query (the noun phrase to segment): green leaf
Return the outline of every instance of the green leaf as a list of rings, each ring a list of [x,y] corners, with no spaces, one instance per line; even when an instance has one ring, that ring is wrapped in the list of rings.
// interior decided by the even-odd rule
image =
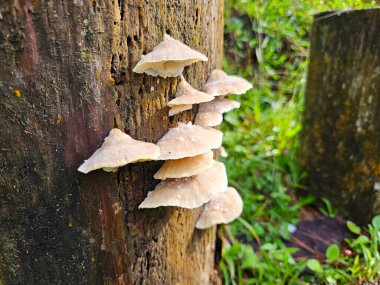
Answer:
[[[372,225],[376,228],[374,229],[380,229],[380,215],[376,215],[378,216],[373,217],[372,221]]]
[[[309,259],[306,264],[307,267],[311,270],[318,273],[323,273],[323,269],[322,266],[318,260],[314,259]]]
[[[338,245],[334,244],[333,244],[329,246],[326,251],[326,257],[328,261],[334,261],[338,260],[340,254],[340,250]]]
[[[359,227],[354,223],[350,221],[347,221],[347,226],[350,231],[355,234],[360,234],[361,230],[360,227]]]

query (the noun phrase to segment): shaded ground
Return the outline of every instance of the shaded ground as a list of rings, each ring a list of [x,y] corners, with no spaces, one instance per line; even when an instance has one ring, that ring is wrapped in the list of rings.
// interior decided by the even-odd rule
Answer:
[[[297,224],[297,230],[293,233],[290,241],[286,242],[286,246],[298,248],[300,250],[292,256],[297,260],[304,258],[316,258],[321,260],[325,260],[325,253],[328,246],[334,243],[339,243],[343,242],[345,238],[352,238],[353,236],[347,228],[346,221],[341,217],[336,217],[332,218],[316,214],[314,214]]]

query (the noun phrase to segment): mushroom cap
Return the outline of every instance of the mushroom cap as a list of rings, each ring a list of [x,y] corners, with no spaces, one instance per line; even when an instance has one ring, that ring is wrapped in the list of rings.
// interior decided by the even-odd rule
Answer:
[[[212,101],[200,104],[198,110],[198,112],[213,112],[221,114],[228,112],[236,108],[240,108],[240,102],[222,98],[223,99],[215,99]]]
[[[226,191],[227,187],[227,176],[225,167],[222,162],[214,161],[213,166],[205,170],[194,176],[176,179],[168,179],[163,181],[157,185],[154,191],[148,192],[148,195],[145,199],[139,206],[139,208],[154,208],[162,206],[173,206],[192,209],[200,206],[209,201],[219,193],[219,192]]]
[[[174,115],[182,112],[188,110],[192,109],[192,104],[184,104],[182,105],[178,105],[174,106],[169,109],[169,117],[174,116]]]
[[[170,129],[157,143],[160,148],[160,160],[180,159],[186,157],[192,157],[206,152],[212,149],[215,149],[221,146],[223,133],[217,130],[210,128],[205,128],[197,125],[193,125],[190,121],[188,124],[180,123],[179,122],[178,127]]]
[[[219,113],[215,112],[198,112],[195,119],[194,123],[197,125],[205,127],[211,127],[216,126],[221,124],[223,120],[223,116]]]
[[[184,67],[199,61],[207,61],[208,59],[205,55],[191,48],[179,41],[174,39],[165,33],[164,40],[160,43],[149,53],[141,58],[134,68],[133,71],[137,73],[145,73],[154,76],[160,76],[164,78],[169,77],[175,77],[181,75],[183,72]]]
[[[78,169],[78,171],[85,173],[101,168],[110,169],[116,168],[133,162],[152,160],[158,160],[160,153],[159,147],[152,143],[148,143],[132,139],[130,136],[118,129],[114,128],[105,139],[101,147],[97,150],[94,153],[89,159],[85,160],[83,164]]]
[[[228,223],[240,216],[243,210],[243,201],[236,189],[232,187],[228,187],[226,191],[218,193],[211,201],[206,204],[196,223],[196,228],[201,229],[205,229],[217,224]]]
[[[219,154],[220,156],[225,158],[228,157],[228,153],[222,145],[218,150],[219,150]]]
[[[240,77],[231,75],[227,75],[226,73],[221,70],[215,69],[211,74],[203,89],[203,91],[213,96],[220,96],[230,94],[234,94],[239,95],[245,93],[253,87],[251,83],[244,79]]]
[[[176,160],[167,160],[154,176],[155,179],[159,179],[164,180],[168,178],[180,178],[189,177],[197,174],[213,166],[213,152],[211,151],[206,152],[206,153],[192,157],[188,157]]]
[[[176,95],[175,93],[176,98],[168,102],[168,106],[171,107],[178,105],[189,104],[197,104],[205,102],[208,102],[214,99],[214,97],[207,94],[207,93],[199,91],[191,86],[184,78],[185,77],[181,76],[181,81],[177,86]]]

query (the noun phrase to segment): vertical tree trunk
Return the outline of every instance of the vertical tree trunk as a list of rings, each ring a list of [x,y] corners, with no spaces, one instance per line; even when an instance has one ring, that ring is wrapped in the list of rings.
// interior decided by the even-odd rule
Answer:
[[[304,127],[301,143],[301,163],[303,168],[309,174],[307,179],[309,188],[316,195],[329,198],[336,206],[340,208],[353,219],[365,224],[373,214],[380,213],[380,94],[380,40],[379,36],[380,28],[380,9],[374,9],[357,11],[331,12],[320,14],[315,17],[311,41],[311,53],[306,94],[306,102],[304,114]]]
[[[215,247],[215,229],[200,231],[193,229],[200,209],[192,210],[165,208],[138,211],[137,206],[157,183],[152,177],[162,163],[158,162],[139,163],[120,168],[116,174],[96,171],[86,175],[77,172],[77,167],[99,147],[112,127],[116,127],[143,141],[156,142],[176,120],[187,121],[193,118],[191,110],[171,121],[168,117],[167,101],[173,98],[177,80],[134,74],[132,70],[142,54],[151,51],[166,32],[209,56],[209,62],[195,64],[185,70],[185,76],[193,86],[201,89],[211,69],[219,67],[222,53],[223,1],[131,0],[78,0],[64,1],[32,0],[14,0],[0,2],[0,272],[0,284],[210,284],[216,280],[214,259]]]

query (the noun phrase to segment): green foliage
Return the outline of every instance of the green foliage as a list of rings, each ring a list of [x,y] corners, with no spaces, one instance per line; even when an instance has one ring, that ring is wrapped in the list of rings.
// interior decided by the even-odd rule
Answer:
[[[221,126],[225,134],[224,145],[230,156],[223,160],[227,166],[230,184],[238,189],[245,202],[244,212],[241,218],[230,226],[235,241],[233,245],[225,251],[221,265],[225,284],[348,284],[358,280],[373,280],[377,267],[375,249],[378,239],[374,240],[372,236],[380,226],[380,218],[375,220],[369,229],[370,243],[361,238],[350,245],[355,251],[354,257],[343,254],[337,245],[330,246],[326,253],[328,263],[324,264],[316,260],[302,261],[294,261],[291,255],[295,249],[286,248],[282,241],[290,238],[290,231],[299,221],[301,207],[312,202],[314,197],[309,197],[296,201],[288,190],[297,189],[303,191],[300,182],[305,175],[299,171],[296,160],[298,135],[301,129],[301,120],[309,43],[308,38],[314,14],[325,10],[375,7],[375,1],[343,0],[324,1],[320,0],[301,0],[297,1],[285,0],[258,1],[246,0],[225,0],[225,60],[222,67],[227,73],[239,75],[249,79],[255,87],[245,95],[232,97],[242,103],[241,108],[225,115],[225,123]],[[335,212],[329,201],[324,199],[321,210],[328,216],[335,217]],[[359,266],[366,257],[370,266],[365,268]],[[354,227],[350,224],[350,230],[358,233],[365,232]],[[373,276],[365,279],[363,273]],[[253,244],[259,249],[254,251]],[[357,259],[357,264],[352,263]]]
[[[334,244],[333,244],[329,246],[326,251],[326,257],[328,261],[334,261],[338,260],[340,253],[340,249],[338,245]]]
[[[347,224],[348,229],[353,233],[356,234],[360,234],[361,230],[360,227],[357,226],[357,225],[350,221],[348,221]]]
[[[324,198],[322,198],[323,206],[325,207],[319,207],[319,211],[324,215],[332,218],[335,217],[336,213],[334,208],[333,207],[331,203],[328,199]]]

